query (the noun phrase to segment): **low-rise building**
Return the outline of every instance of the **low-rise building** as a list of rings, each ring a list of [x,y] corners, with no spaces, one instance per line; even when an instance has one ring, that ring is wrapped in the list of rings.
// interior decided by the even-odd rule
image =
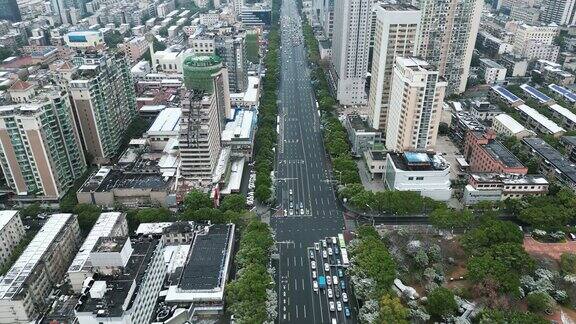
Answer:
[[[535,88],[527,84],[522,84],[520,87],[524,92],[527,95],[536,100],[541,104],[545,105],[549,105],[554,104],[554,100],[545,94],[541,92]]]
[[[25,231],[18,210],[2,210],[0,213],[0,240],[2,243],[2,247],[0,247],[0,266],[3,266],[7,260],[9,260],[15,247],[17,246],[25,235]]]
[[[450,178],[450,165],[440,154],[419,152],[412,151],[401,153],[388,152],[386,159],[386,166],[384,178],[385,185],[391,190],[408,191],[416,191],[425,197],[429,197],[435,200],[446,201],[450,199],[452,194]]]
[[[479,120],[484,121],[492,121],[496,115],[501,114],[501,110],[495,105],[490,104],[489,102],[483,101],[474,101],[470,106],[470,112],[472,116]]]
[[[552,90],[557,96],[565,100],[569,103],[573,104],[575,108],[576,106],[576,93],[564,87],[554,84],[548,84],[548,89]]]
[[[510,199],[520,199],[526,196],[536,196],[545,195],[548,191],[549,183],[542,175],[526,175],[510,174],[488,173],[469,173],[469,183],[465,186],[463,198],[464,205],[473,205],[481,201],[491,201],[495,202]]]
[[[181,114],[181,108],[166,108],[161,110],[150,127],[142,136],[148,143],[153,151],[163,151],[170,142],[176,143],[178,139],[180,129],[179,125]]]
[[[529,127],[530,127],[541,133],[551,135],[555,137],[560,137],[565,133],[565,129],[561,127],[553,121],[548,118],[540,113],[535,109],[523,104],[517,107],[518,111],[519,109],[520,114],[525,120]]]
[[[524,102],[523,100],[502,86],[498,85],[493,85],[490,89],[489,95],[490,101],[495,101],[500,102],[511,107],[517,107],[523,104]]]
[[[108,212],[101,214],[83,243],[71,264],[67,272],[72,288],[76,293],[80,293],[86,279],[94,275],[93,267],[90,258],[90,254],[100,237],[105,237],[128,236],[128,226],[125,214],[120,212]]]
[[[515,56],[511,54],[506,54],[501,56],[498,62],[507,69],[507,77],[523,77],[526,75],[528,67],[528,60],[524,58],[519,56]]]
[[[500,114],[495,117],[493,121],[492,128],[497,134],[502,135],[509,137],[514,137],[518,139],[521,139],[525,137],[534,136],[535,134],[534,132],[527,129],[513,118],[506,114]]]
[[[572,162],[576,162],[576,136],[561,136],[560,141],[564,146],[566,154]]]
[[[370,173],[372,180],[377,179],[382,179],[386,168],[386,153],[382,151],[370,150],[366,150],[364,153],[364,159],[366,163],[368,172]]]
[[[487,84],[492,84],[502,82],[505,80],[507,71],[505,67],[501,65],[490,59],[484,58],[480,60],[480,69],[482,73],[484,80]]]
[[[235,112],[233,120],[227,122],[222,132],[221,142],[224,147],[229,146],[231,149],[231,157],[245,157],[250,160],[252,157],[252,152],[253,150],[257,116],[256,111],[252,110],[238,109]]]
[[[345,127],[347,130],[349,139],[352,145],[351,150],[353,155],[358,156],[362,156],[365,151],[372,149],[375,143],[381,142],[381,132],[370,127],[366,121],[356,114],[351,114],[346,116]]]
[[[557,104],[553,104],[549,106],[553,116],[561,121],[561,126],[572,131],[576,129],[576,115],[570,110]]]
[[[576,189],[576,165],[563,155],[543,140],[539,138],[524,138],[522,141],[531,151],[535,157],[539,159],[539,170],[546,176],[555,179],[573,189]]]
[[[5,275],[0,283],[0,323],[28,323],[36,319],[52,301],[48,298],[51,292],[59,282],[63,279],[69,264],[76,252],[80,241],[80,232],[77,217],[71,214],[52,214],[16,261]]]
[[[98,239],[90,254],[95,273],[92,280],[87,283],[86,293],[82,295],[75,309],[76,318],[79,324],[107,323],[131,324],[136,323],[149,323],[153,321],[153,313],[162,285],[166,272],[166,267],[164,257],[164,244],[162,240],[153,236],[131,238],[125,237],[102,237]]]
[[[480,121],[469,112],[462,111],[453,113],[451,120],[450,127],[452,131],[453,139],[454,143],[460,147],[464,145],[466,134],[470,131],[483,132],[486,128]]]
[[[478,132],[472,131],[467,133],[464,148],[464,158],[468,161],[470,171],[475,172],[513,173],[518,174],[526,174],[528,170],[503,144],[496,140],[496,132],[489,130],[486,132]]]

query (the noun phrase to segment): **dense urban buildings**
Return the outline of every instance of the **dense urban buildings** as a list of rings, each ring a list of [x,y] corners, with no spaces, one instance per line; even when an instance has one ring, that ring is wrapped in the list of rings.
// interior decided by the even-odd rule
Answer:
[[[421,0],[420,5],[421,18],[417,55],[431,64],[437,67],[440,74],[447,82],[446,94],[459,93],[465,91],[473,52],[481,17],[483,2],[479,0],[466,0],[462,1],[456,0]]]
[[[374,47],[372,60],[371,79],[368,101],[368,105],[370,109],[369,116],[369,122],[371,127],[377,129],[386,130],[388,113],[390,105],[390,92],[393,68],[397,57],[409,57],[414,55],[417,46],[418,26],[420,22],[420,13],[414,6],[386,4],[379,3],[375,6],[376,14],[376,22],[374,40]]]

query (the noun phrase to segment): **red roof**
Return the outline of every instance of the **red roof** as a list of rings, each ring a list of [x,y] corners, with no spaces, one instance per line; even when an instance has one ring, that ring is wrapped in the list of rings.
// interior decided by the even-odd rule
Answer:
[[[32,85],[26,81],[18,80],[10,87],[10,90],[26,90],[32,87]]]

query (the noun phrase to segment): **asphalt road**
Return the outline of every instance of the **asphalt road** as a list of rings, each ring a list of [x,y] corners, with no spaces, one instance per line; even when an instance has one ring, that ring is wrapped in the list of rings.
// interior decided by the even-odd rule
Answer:
[[[334,317],[338,323],[356,323],[354,312],[352,318],[345,318],[342,312],[330,312],[327,308],[327,300],[313,290],[309,256],[306,251],[322,238],[335,236],[343,230],[344,220],[336,202],[336,198],[329,180],[328,168],[320,128],[319,116],[313,96],[303,39],[301,23],[294,0],[284,0],[281,11],[281,78],[279,92],[279,132],[277,152],[276,179],[276,190],[278,210],[270,220],[278,242],[280,258],[278,267],[279,323],[331,323]]]

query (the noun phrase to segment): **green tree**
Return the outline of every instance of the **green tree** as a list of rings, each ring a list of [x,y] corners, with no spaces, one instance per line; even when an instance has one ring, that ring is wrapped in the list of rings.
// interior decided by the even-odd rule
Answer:
[[[184,205],[185,209],[193,211],[202,208],[213,208],[213,203],[208,193],[205,193],[199,190],[191,190],[186,196],[184,200]]]
[[[504,310],[490,309],[484,308],[486,309],[482,310],[478,317],[478,322],[481,324],[524,324],[528,323],[533,324],[548,324],[551,322],[538,315],[528,312],[520,312],[513,310]]]
[[[117,45],[123,43],[124,39],[120,32],[116,30],[113,31],[104,35],[104,41],[108,47],[112,49],[117,48]]]
[[[28,217],[35,217],[43,211],[42,207],[39,203],[35,203],[21,209],[20,210],[20,216],[25,218]]]
[[[403,306],[399,298],[388,293],[384,293],[380,299],[379,305],[380,307],[378,317],[378,322],[382,324],[408,324],[409,313],[408,309]]]
[[[87,235],[90,231],[99,217],[102,211],[100,207],[95,205],[87,204],[78,204],[74,209],[74,213],[78,215],[78,221],[80,229],[83,235]]]
[[[560,229],[570,222],[573,218],[573,211],[561,205],[549,204],[545,206],[532,206],[524,209],[520,212],[519,219],[539,229],[551,231]]]
[[[536,292],[530,293],[526,298],[527,304],[529,310],[538,313],[543,313],[551,311],[554,306],[554,301],[548,293],[539,291],[541,292]]]
[[[470,227],[473,219],[472,213],[466,209],[461,211],[457,211],[444,207],[435,209],[430,215],[429,218],[432,224],[436,227],[442,229],[466,228]]]
[[[468,232],[462,236],[461,241],[463,248],[469,253],[482,253],[485,249],[497,244],[504,243],[517,243],[521,244],[523,241],[523,234],[515,223],[504,221],[489,219],[481,224],[476,228]]]
[[[572,274],[576,273],[576,253],[567,253],[569,252],[561,254],[560,265],[562,272],[568,274]]]
[[[246,209],[246,198],[241,194],[231,194],[226,196],[225,196],[220,206],[220,210],[224,212],[230,210],[237,212],[240,212]]]
[[[458,309],[458,307],[453,295],[452,291],[444,287],[438,287],[432,290],[428,296],[426,308],[429,313],[433,316],[439,319],[455,314]]]

